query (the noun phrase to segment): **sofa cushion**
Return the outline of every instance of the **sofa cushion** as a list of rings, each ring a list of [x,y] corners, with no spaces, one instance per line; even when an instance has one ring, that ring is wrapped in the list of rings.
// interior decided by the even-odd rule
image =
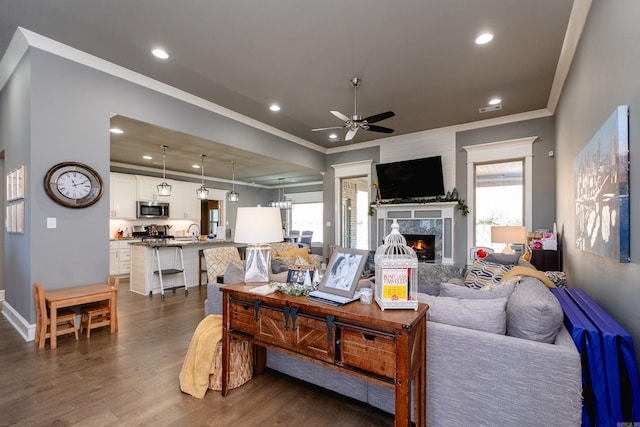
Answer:
[[[489,262],[505,265],[513,265],[517,264],[520,257],[518,254],[491,253],[486,256],[483,260]]]
[[[427,314],[429,321],[441,323],[498,334],[505,334],[506,330],[506,313],[507,297],[486,300],[470,299],[462,299],[450,297],[436,297],[424,294],[418,294],[419,301],[430,305]]]
[[[456,284],[450,283],[441,283],[440,288],[440,297],[450,297],[472,299],[490,299],[507,297],[508,298],[515,289],[515,284],[509,284],[493,288],[485,287],[480,289],[470,288]]]
[[[468,272],[465,278],[465,286],[478,289],[484,287],[495,287],[500,285],[500,281],[502,278],[503,274],[507,272],[513,268],[513,265],[507,265],[494,263],[481,260],[474,260],[473,266]]]
[[[525,277],[516,287],[509,299],[507,306],[507,335],[547,343],[553,343],[563,323],[564,315],[560,304],[556,298],[547,288],[544,284],[535,278]]]
[[[288,264],[282,260],[280,259],[272,259],[271,262],[271,267],[272,273],[276,274],[288,271]]]
[[[232,263],[230,263],[227,268],[224,274],[223,283],[226,284],[232,284],[244,282],[245,275],[243,270],[236,265]]]

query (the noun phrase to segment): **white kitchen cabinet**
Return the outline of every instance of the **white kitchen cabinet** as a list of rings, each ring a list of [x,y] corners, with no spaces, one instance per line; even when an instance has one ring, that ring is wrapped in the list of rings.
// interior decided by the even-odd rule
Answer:
[[[201,213],[201,200],[196,197],[196,190],[202,186],[196,183],[179,181],[173,181],[172,193],[170,199],[170,215],[171,219],[185,219],[195,221],[200,221]]]
[[[136,181],[137,196],[137,200],[144,201],[152,201],[169,202],[170,196],[159,196],[157,190],[157,186],[163,182],[163,180],[160,176],[159,178],[136,175],[135,177]],[[164,181],[171,185],[172,185],[172,194],[175,182],[166,178]]]
[[[110,173],[110,218],[127,219],[136,219],[136,181],[134,176],[125,174],[115,173]]]
[[[127,239],[125,240],[116,240],[110,241],[110,249],[109,270],[109,274],[114,275],[124,275],[129,274],[131,267],[131,248],[130,243],[142,242],[140,239]]]
[[[118,243],[120,242],[114,241],[110,241],[109,248],[109,275],[118,275],[119,270],[118,257]]]

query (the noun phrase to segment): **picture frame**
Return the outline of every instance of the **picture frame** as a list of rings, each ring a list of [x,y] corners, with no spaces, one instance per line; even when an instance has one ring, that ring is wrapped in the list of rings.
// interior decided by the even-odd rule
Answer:
[[[307,272],[311,271],[311,267],[309,266],[290,265],[289,268],[287,278],[287,284],[293,284],[304,285],[306,280]]]
[[[353,298],[357,284],[362,275],[363,270],[368,257],[369,251],[365,250],[351,249],[343,248],[339,247],[334,250],[325,273],[319,286],[319,290],[325,292],[349,298]]]

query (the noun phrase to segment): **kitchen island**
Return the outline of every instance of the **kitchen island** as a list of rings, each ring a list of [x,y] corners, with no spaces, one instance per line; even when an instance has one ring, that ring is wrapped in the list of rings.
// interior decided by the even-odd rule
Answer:
[[[176,239],[163,241],[144,241],[130,244],[131,252],[130,291],[145,295],[160,294],[160,283],[158,275],[153,272],[158,269],[154,261],[154,246],[159,247],[160,261],[163,269],[179,268],[180,260],[176,258],[175,246],[181,246],[184,260],[184,270],[186,278],[186,287],[198,286],[199,281],[200,263],[199,251],[215,247],[235,247],[242,248],[246,246],[229,241],[201,241],[193,242],[189,239],[183,240]],[[183,286],[182,274],[163,275],[163,282],[165,290]]]

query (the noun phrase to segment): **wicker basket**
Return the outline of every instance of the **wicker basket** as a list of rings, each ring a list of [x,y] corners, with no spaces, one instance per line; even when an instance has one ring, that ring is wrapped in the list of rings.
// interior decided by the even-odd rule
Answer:
[[[244,340],[234,339],[230,341],[230,358],[229,389],[233,389],[242,385],[252,378],[253,372],[253,348],[252,344]],[[209,388],[213,390],[221,390],[222,378],[222,342],[218,342],[216,349],[213,371],[210,375],[209,380]]]

